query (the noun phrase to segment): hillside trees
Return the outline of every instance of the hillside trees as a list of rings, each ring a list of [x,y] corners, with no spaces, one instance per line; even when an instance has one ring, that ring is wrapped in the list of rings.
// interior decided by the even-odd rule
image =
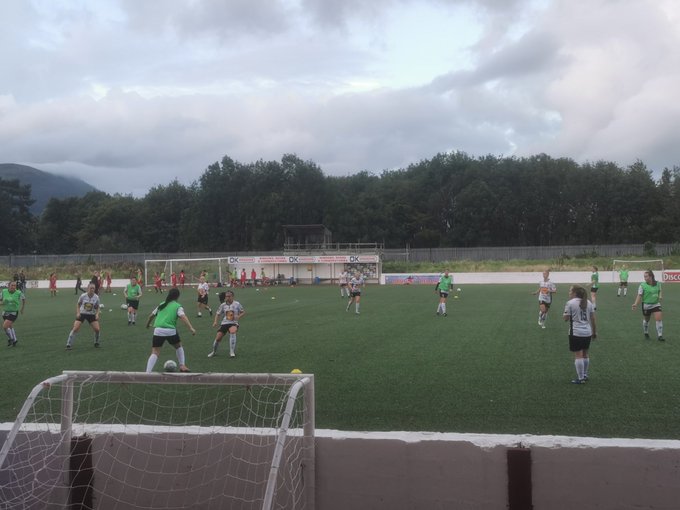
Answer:
[[[335,243],[382,242],[387,248],[400,247],[480,246],[585,245],[678,241],[680,234],[680,168],[664,169],[657,183],[643,162],[638,161],[625,168],[604,160],[579,164],[568,158],[555,159],[543,154],[523,158],[487,156],[476,158],[457,152],[439,154],[403,169],[384,171],[379,176],[365,171],[345,176],[325,176],[317,164],[289,154],[276,161],[238,162],[227,156],[207,168],[198,180],[188,187],[176,181],[153,188],[142,198],[93,192],[80,199],[51,199],[39,220],[36,243],[41,253],[140,251],[155,252],[200,252],[279,251],[283,244],[283,224],[324,224],[331,230]],[[25,217],[26,190],[16,189],[16,183],[8,199],[0,201],[0,207],[11,208],[18,222],[31,232],[31,220]]]
[[[16,253],[24,253],[32,251],[35,241],[35,222],[29,209],[34,202],[31,198],[31,185],[21,185],[17,179],[0,179],[0,254],[5,255]]]

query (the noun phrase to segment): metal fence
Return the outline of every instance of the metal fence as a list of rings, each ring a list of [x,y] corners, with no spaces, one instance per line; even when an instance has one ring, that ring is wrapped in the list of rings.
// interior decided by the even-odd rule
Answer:
[[[423,262],[438,262],[458,260],[470,260],[474,261],[491,260],[549,260],[563,258],[594,257],[594,256],[614,258],[631,256],[649,258],[662,257],[674,254],[680,254],[680,243],[672,244],[657,244],[653,245],[645,244],[605,245],[538,246],[512,247],[442,248],[401,249],[386,249],[383,253],[383,260],[396,261]]]
[[[474,261],[489,260],[550,260],[565,257],[573,258],[596,256],[614,258],[631,256],[645,258],[665,257],[674,254],[680,254],[680,243],[665,244],[583,245],[559,246],[509,247],[447,248],[387,249],[382,251],[383,261],[439,262],[457,260],[470,260]],[[33,254],[0,256],[0,265],[18,268],[20,267],[57,266],[73,264],[91,265],[104,267],[108,265],[122,263],[143,264],[144,260],[155,259],[215,258],[233,256],[253,256],[282,255],[282,250],[268,252],[195,252],[173,253],[106,253],[84,254],[46,255]]]

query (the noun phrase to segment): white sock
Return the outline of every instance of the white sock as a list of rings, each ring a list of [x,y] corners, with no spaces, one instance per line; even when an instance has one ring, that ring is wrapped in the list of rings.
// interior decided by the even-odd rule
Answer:
[[[360,303],[356,303],[355,306],[355,312],[358,313],[359,313]]]
[[[576,358],[574,362],[575,367],[577,375],[577,377],[579,380],[583,379],[584,371],[584,366],[583,359],[581,358]]]
[[[16,332],[14,328],[13,327],[8,329],[9,334],[12,341],[15,342],[17,341]]]
[[[656,321],[656,328],[658,338],[663,336],[663,322],[661,321]]]
[[[446,308],[446,303],[442,303],[442,313],[445,314],[447,313]]]
[[[236,346],[236,342],[237,338],[236,334],[231,334],[231,332],[229,338],[230,346],[230,350],[231,352],[235,352]]]
[[[94,341],[95,343],[99,343],[100,336],[100,332],[95,332]]]
[[[158,359],[158,355],[157,355],[153,353],[149,356],[147,363],[146,371],[147,373],[151,373]]]
[[[583,358],[583,371],[584,377],[587,377],[589,372],[589,358]]]
[[[213,352],[217,352],[219,346],[219,342],[216,340],[214,340],[213,345]]]
[[[176,349],[176,354],[179,365],[185,365],[185,355],[183,347],[180,347]]]
[[[648,334],[649,328],[649,322],[644,320],[643,320],[642,324],[643,326],[643,330],[644,334]]]
[[[72,330],[69,334],[67,341],[67,345],[71,345],[74,343],[77,333],[76,333]]]

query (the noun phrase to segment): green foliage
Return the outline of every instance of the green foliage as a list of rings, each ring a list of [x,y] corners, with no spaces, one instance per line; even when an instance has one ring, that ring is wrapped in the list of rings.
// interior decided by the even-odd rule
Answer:
[[[237,162],[227,156],[209,166],[194,185],[186,187],[176,181],[152,188],[143,199],[92,191],[82,198],[52,199],[39,219],[36,237],[31,217],[22,216],[15,205],[29,198],[18,193],[6,193],[11,199],[0,200],[0,213],[14,200],[12,229],[3,232],[14,253],[29,253],[36,248],[40,253],[248,251],[280,250],[284,243],[282,226],[288,224],[324,224],[333,234],[333,242],[382,242],[386,247],[503,246],[587,245],[674,242],[680,235],[680,168],[665,169],[658,184],[641,161],[624,169],[611,162],[577,164],[569,158],[554,159],[544,154],[523,158],[503,158],[490,155],[478,158],[457,152],[438,155],[403,169],[382,172],[380,176],[364,171],[343,177],[325,176],[317,164],[286,153],[280,161]]]
[[[336,286],[317,286],[238,290],[235,297],[247,308],[238,333],[238,358],[225,357],[226,341],[216,358],[207,358],[215,333],[209,318],[195,318],[194,290],[183,291],[180,298],[198,332],[194,338],[180,323],[180,331],[189,367],[195,372],[289,373],[294,367],[316,375],[316,427],[346,430],[400,430],[487,433],[503,433],[680,439],[680,380],[676,375],[680,357],[677,333],[680,329],[680,286],[666,285],[664,293],[664,321],[667,343],[642,339],[639,312],[631,312],[632,292],[625,298],[616,298],[616,284],[602,283],[598,298],[599,337],[591,349],[590,383],[581,387],[569,384],[575,372],[567,338],[567,325],[561,320],[560,309],[566,297],[566,285],[558,284],[557,302],[550,311],[545,331],[536,325],[538,308],[533,285],[464,285],[458,299],[450,298],[448,318],[434,316],[438,298],[430,285],[367,287],[361,301],[361,316],[347,311]],[[64,351],[76,299],[72,289],[63,289],[52,299],[46,290],[28,292],[26,313],[15,323],[20,345],[4,350],[0,384],[11,389],[0,402],[0,422],[12,421],[33,385],[64,370],[104,370],[143,371],[150,352],[152,331],[139,326],[127,327],[121,292],[101,295],[105,305],[100,350],[92,346],[92,332],[85,323],[72,351]],[[164,296],[147,289],[142,299],[140,317],[145,317]],[[156,369],[175,353],[165,345]],[[216,303],[215,288],[209,299]]]

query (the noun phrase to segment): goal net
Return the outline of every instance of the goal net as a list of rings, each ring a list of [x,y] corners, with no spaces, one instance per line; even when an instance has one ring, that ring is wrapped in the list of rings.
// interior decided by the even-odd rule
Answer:
[[[228,263],[226,258],[195,258],[193,259],[169,259],[145,260],[144,265],[145,269],[144,282],[145,286],[153,286],[156,273],[165,275],[165,284],[169,286],[171,283],[171,276],[173,272],[177,275],[177,280],[179,285],[179,273],[184,270],[185,278],[185,285],[196,285],[199,281],[201,274],[205,273],[206,279],[209,283],[215,283],[219,282],[224,283],[230,280],[229,268]]]
[[[634,260],[622,260],[614,259],[612,266],[612,282],[619,283],[622,269],[624,271],[623,276],[625,276],[625,271],[628,272],[629,281],[634,282],[640,282],[644,281],[643,275],[645,271],[650,270],[654,272],[657,281],[663,281],[664,264],[662,259]]]
[[[314,388],[312,375],[280,374],[197,374],[69,371],[38,384],[29,395],[0,452],[0,508],[211,509],[231,508],[248,509],[314,509]]]

